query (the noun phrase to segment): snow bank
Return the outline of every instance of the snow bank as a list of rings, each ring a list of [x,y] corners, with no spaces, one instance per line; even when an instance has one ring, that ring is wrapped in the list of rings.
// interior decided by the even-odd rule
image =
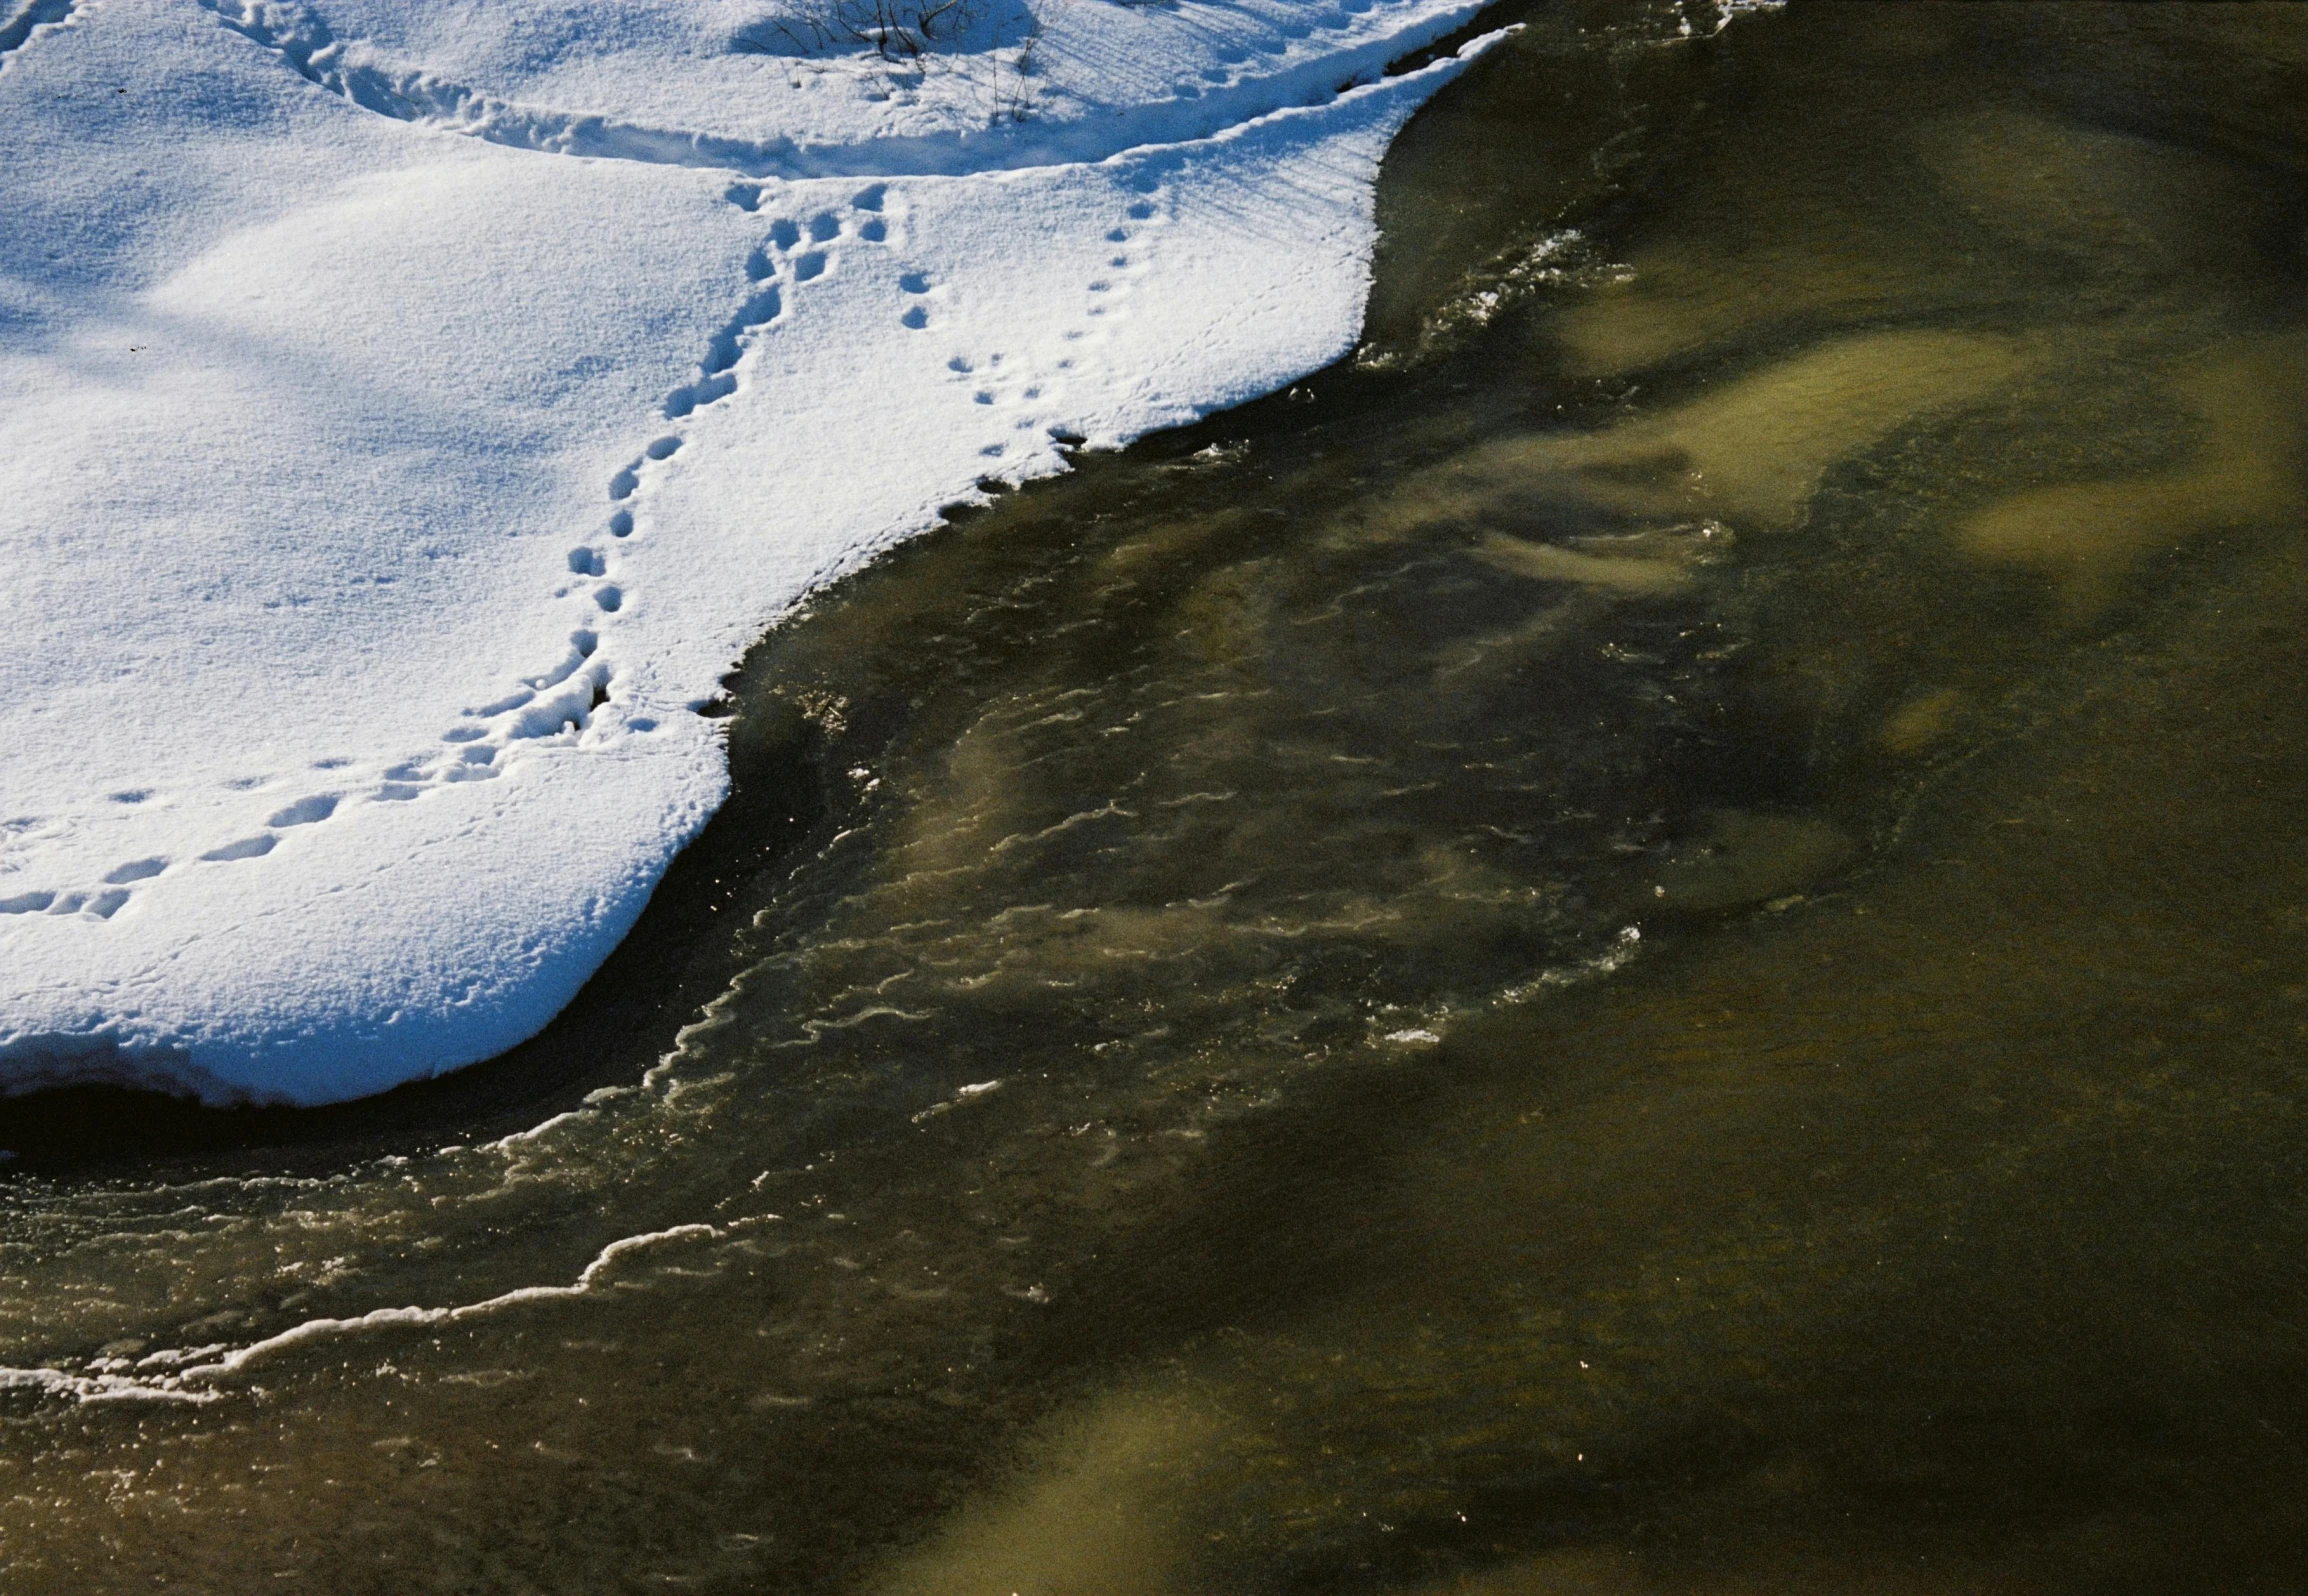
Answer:
[[[984,476],[1017,481],[1063,468],[1054,437],[1113,444],[1272,389],[1348,348],[1366,291],[1375,168],[1395,130],[1459,63],[1378,81],[1378,65],[1465,22],[1475,0],[974,1],[969,32],[935,57],[896,63],[807,34],[833,1],[339,0],[330,10],[249,0],[35,0],[0,31],[0,698],[0,1085],[101,1078],[159,1081],[213,1098],[345,1099],[492,1055],[540,1028],[605,956],[726,788],[716,729],[696,712],[743,649],[807,590],[922,529]]]

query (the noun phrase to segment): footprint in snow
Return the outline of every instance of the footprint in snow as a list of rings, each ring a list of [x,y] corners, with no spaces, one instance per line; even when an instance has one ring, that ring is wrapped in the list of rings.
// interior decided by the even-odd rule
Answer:
[[[338,795],[330,794],[310,797],[297,801],[276,812],[267,822],[270,827],[283,829],[315,823],[328,819],[336,811],[339,801]]]
[[[909,272],[901,275],[898,281],[901,291],[912,296],[928,296],[937,291],[930,276],[923,272]],[[904,311],[900,318],[901,325],[913,330],[924,330],[932,323],[927,305],[917,304]]]
[[[214,849],[199,856],[203,862],[225,863],[260,857],[271,852],[277,845],[278,839],[269,833],[261,833]]]

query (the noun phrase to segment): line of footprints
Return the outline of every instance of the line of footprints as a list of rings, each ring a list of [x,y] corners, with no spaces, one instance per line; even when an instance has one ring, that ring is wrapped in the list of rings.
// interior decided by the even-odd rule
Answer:
[[[615,548],[637,533],[636,504],[650,465],[671,459],[684,444],[679,434],[667,432],[610,478],[610,512],[597,537],[568,552],[569,581],[555,596],[585,595],[603,619],[573,631],[562,659],[497,701],[471,708],[442,737],[443,751],[390,766],[366,791],[370,801],[406,801],[451,784],[496,777],[499,757],[514,743],[584,732],[594,712],[613,699],[614,668],[600,652],[597,626],[623,609],[627,595],[610,571]],[[844,209],[774,220],[745,267],[752,290],[738,313],[714,337],[690,379],[669,393],[661,408],[665,420],[679,422],[736,392],[736,368],[754,342],[783,315],[787,294],[826,273],[843,241],[888,245],[887,185],[877,183],[860,190]],[[185,861],[152,855],[119,865],[91,889],[0,894],[0,915],[45,914],[111,918],[131,900],[133,887],[173,869],[234,863],[263,857],[279,846],[282,832],[330,820],[352,795],[341,791],[310,794],[277,809],[260,830]],[[978,361],[957,354],[947,363],[953,381],[972,383],[975,403],[1015,410],[1015,430],[1038,427],[1037,404],[1053,396],[1051,380],[1004,373],[1004,354],[995,352]],[[1100,319],[1127,293],[1134,259],[1120,247],[1088,288],[1083,325],[1061,334],[1068,344],[1092,339]],[[898,319],[909,330],[930,330],[934,283],[926,272],[906,272],[897,281],[910,302]],[[1159,216],[1153,183],[1141,181],[1142,197],[1127,206],[1128,223],[1105,234],[1106,242],[1119,247]],[[765,186],[741,182],[726,192],[729,202],[750,213],[759,211]],[[154,799],[149,789],[113,793],[113,803],[134,807]],[[656,721],[634,716],[624,725],[636,734],[655,730]],[[315,771],[344,770],[351,760],[317,760]],[[999,460],[1009,445],[995,440],[980,453]],[[242,790],[263,785],[267,778],[248,778],[229,784]],[[1070,355],[1056,361],[1061,373],[1076,366]],[[1080,441],[1053,428],[1061,442]]]
[[[1062,444],[1080,443],[1081,437],[1060,427],[1045,427],[1043,419],[1050,402],[1059,397],[1058,383],[1078,366],[1075,354],[1058,357],[1051,375],[1005,369],[1007,355],[996,350],[977,360],[958,354],[947,362],[951,382],[970,384],[975,405],[1007,408],[1015,414],[1009,432],[1046,432]],[[1106,231],[1102,241],[1116,249],[1086,289],[1082,323],[1060,333],[1065,345],[1094,345],[1107,337],[1104,319],[1116,313],[1131,291],[1131,279],[1144,269],[1143,261],[1126,247],[1139,243],[1144,230],[1163,221],[1162,188],[1152,177],[1142,177],[1134,184],[1141,197],[1127,204],[1124,223]],[[981,448],[980,455],[998,461],[1010,452],[1010,441],[998,439]],[[900,282],[912,292],[926,291],[926,279],[911,276]],[[908,326],[926,325],[909,314]]]

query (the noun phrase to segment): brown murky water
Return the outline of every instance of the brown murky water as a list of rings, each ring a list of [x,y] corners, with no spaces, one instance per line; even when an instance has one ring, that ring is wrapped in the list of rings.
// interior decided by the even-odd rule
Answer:
[[[2265,6],[1802,5],[1687,39],[1679,8],[1556,5],[1412,125],[1381,189],[1387,242],[1365,350],[1293,392],[1019,494],[876,566],[763,647],[732,689],[742,799],[644,931],[713,917],[675,962],[714,999],[695,1025],[609,1036],[584,1081],[332,1121],[299,1143],[28,1171],[0,1190],[0,1542],[10,1590],[1028,1593],[2290,1591],[2308,1588],[2308,406],[2308,10]]]

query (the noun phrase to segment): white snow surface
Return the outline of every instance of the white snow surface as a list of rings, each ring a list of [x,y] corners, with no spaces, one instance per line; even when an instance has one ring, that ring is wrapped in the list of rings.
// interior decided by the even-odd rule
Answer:
[[[969,33],[916,64],[798,44],[819,0],[22,0],[0,20],[0,972],[0,1089],[108,1078],[193,1090],[210,1100],[344,1100],[493,1055],[540,1029],[606,956],[727,789],[722,742],[702,708],[743,650],[809,592],[981,491],[1064,469],[1060,436],[1109,447],[1274,389],[1350,348],[1367,291],[1376,167],[1399,125],[1461,62],[1381,79],[1380,67],[1466,23],[1474,0],[973,0]]]

